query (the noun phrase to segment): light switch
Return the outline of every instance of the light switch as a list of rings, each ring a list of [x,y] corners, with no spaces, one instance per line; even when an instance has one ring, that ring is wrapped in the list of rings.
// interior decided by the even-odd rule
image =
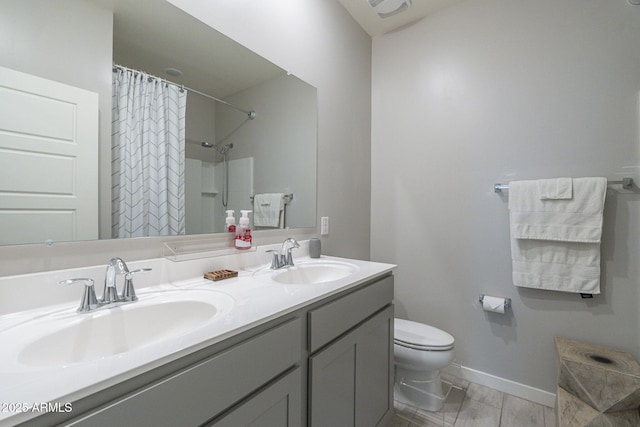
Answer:
[[[329,217],[321,217],[321,235],[328,235],[329,233]]]

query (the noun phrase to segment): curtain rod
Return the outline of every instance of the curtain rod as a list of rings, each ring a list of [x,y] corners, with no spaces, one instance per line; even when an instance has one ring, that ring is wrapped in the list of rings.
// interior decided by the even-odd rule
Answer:
[[[133,69],[122,65],[114,64],[113,67],[113,71],[119,69],[129,71],[135,73],[146,75],[150,78],[156,79],[169,84],[180,87],[181,89],[186,90],[221,103],[237,111],[245,113],[248,117],[248,119],[253,120],[256,116],[255,111],[248,111],[235,106],[226,101],[220,99],[210,95],[185,86],[168,80],[160,77],[155,76],[143,71]]]

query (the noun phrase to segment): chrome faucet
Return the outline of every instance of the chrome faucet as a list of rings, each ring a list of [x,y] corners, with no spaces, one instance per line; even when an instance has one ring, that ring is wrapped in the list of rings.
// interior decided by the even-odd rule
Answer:
[[[129,271],[124,261],[120,258],[113,258],[108,262],[105,274],[103,295],[101,299],[97,298],[95,293],[94,280],[85,278],[71,279],[58,282],[58,284],[65,286],[77,283],[85,283],[85,289],[81,303],[77,311],[80,312],[89,312],[111,304],[133,302],[138,300],[133,284],[133,277],[136,273],[151,271],[150,267],[131,271]],[[116,286],[116,279],[118,275],[125,275],[123,290],[121,294],[118,294]]]
[[[283,263],[283,266],[294,266],[292,255],[292,249],[300,247],[299,243],[293,238],[288,238],[283,242],[281,250],[281,255]]]
[[[273,254],[272,262],[270,268],[273,269],[278,269],[291,266],[295,266],[294,265],[292,254],[292,249],[300,247],[299,243],[293,238],[287,238],[283,243],[280,252],[276,250],[272,250],[266,251]]]

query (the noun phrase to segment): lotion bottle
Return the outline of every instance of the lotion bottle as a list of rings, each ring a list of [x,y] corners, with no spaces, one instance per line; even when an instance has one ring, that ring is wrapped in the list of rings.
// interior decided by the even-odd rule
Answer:
[[[236,231],[236,227],[234,214],[234,210],[227,210],[226,212],[227,216],[225,220],[226,224],[226,228],[227,232],[231,232],[235,233]]]
[[[236,228],[235,242],[235,246],[237,249],[244,250],[251,248],[252,240],[251,232],[249,224],[249,219],[248,214],[252,210],[241,210],[241,217],[239,220],[239,224]]]

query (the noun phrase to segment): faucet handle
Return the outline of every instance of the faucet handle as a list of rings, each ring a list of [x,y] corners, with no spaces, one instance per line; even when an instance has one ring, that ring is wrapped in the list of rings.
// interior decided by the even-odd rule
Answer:
[[[133,278],[134,274],[137,274],[143,272],[147,272],[153,270],[150,268],[144,268],[128,272],[125,275],[125,280],[123,289],[122,294],[120,297],[120,301],[137,301],[138,299],[135,293],[135,290],[133,284]]]
[[[279,251],[275,250],[268,250],[265,252],[270,253],[272,253],[272,260],[271,264],[270,269],[275,270],[281,268],[281,261]]]
[[[284,264],[284,265],[289,266],[294,266],[293,258],[291,250],[293,249],[293,247],[288,249],[285,257]]]
[[[89,278],[75,278],[61,281],[57,283],[62,286],[67,286],[78,283],[84,283],[85,287],[82,299],[80,305],[76,311],[79,312],[88,312],[94,310],[99,307],[99,303],[96,296],[95,291],[94,284],[94,280]]]

